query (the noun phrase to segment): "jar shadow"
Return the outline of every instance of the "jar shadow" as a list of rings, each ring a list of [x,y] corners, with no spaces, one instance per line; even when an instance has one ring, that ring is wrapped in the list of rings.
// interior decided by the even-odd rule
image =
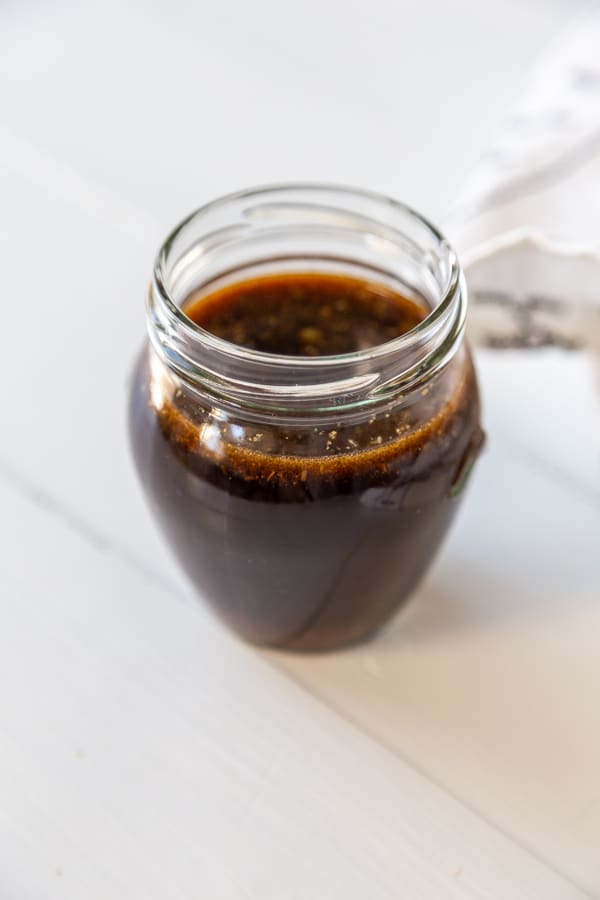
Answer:
[[[408,642],[437,640],[442,636],[469,630],[505,627],[519,618],[543,615],[548,608],[548,601],[542,578],[535,592],[520,590],[518,576],[508,574],[495,566],[470,559],[463,563],[459,560],[449,561],[430,575],[407,604],[394,619],[375,639],[373,647],[385,650]]]

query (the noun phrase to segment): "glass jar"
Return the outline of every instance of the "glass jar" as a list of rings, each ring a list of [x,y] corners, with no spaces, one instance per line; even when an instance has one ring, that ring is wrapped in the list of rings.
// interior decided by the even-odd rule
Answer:
[[[180,563],[205,600],[236,633],[256,644],[300,650],[329,650],[364,639],[385,624],[414,589],[432,559],[457,508],[467,475],[482,443],[477,385],[471,358],[463,338],[467,295],[456,255],[439,232],[414,211],[381,195],[330,186],[293,185],[258,189],[225,197],[196,211],[172,232],[158,253],[147,303],[149,340],[135,372],[130,408],[130,431],[135,462],[152,511]],[[333,273],[365,278],[426,304],[427,316],[409,332],[378,346],[337,356],[286,356],[251,350],[223,340],[195,324],[181,308],[187,297],[262,274],[285,273]]]

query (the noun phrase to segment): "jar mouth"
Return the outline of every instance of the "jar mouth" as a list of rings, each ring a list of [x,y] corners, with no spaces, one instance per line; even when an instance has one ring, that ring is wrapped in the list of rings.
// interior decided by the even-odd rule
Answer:
[[[253,400],[269,407],[269,394],[280,401],[295,388],[298,396],[286,398],[293,407],[320,400],[333,390],[332,405],[364,405],[400,389],[408,389],[446,364],[462,339],[466,309],[466,286],[456,254],[441,232],[416,210],[381,193],[351,187],[316,183],[291,183],[262,186],[232,193],[199,207],[171,231],[157,253],[148,298],[148,323],[151,342],[165,362],[181,376],[209,390],[237,395],[237,402]],[[189,318],[181,306],[192,292],[225,275],[243,280],[245,268],[268,264],[273,275],[288,265],[290,271],[323,272],[325,266],[339,272],[358,264],[375,279],[392,281],[400,292],[417,294],[431,309],[415,327],[397,337],[371,347],[335,355],[294,356],[247,348],[216,336]],[[421,285],[403,269],[424,278]]]

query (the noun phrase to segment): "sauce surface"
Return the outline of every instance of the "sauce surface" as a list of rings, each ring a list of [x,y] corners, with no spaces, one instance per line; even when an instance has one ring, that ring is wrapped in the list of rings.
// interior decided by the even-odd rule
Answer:
[[[463,369],[426,387],[408,404],[364,414],[358,421],[332,418],[309,428],[277,422],[253,425],[251,421],[237,423],[235,440],[231,440],[223,421],[218,423],[219,437],[211,448],[203,438],[206,415],[197,416],[196,402],[179,393],[157,411],[162,430],[177,452],[185,453],[187,466],[204,469],[211,458],[216,467],[209,477],[225,483],[229,492],[279,502],[304,502],[308,498],[357,491],[368,486],[397,480],[399,462],[410,468],[413,477],[427,470],[445,450],[464,417],[468,369]],[[297,273],[257,277],[191,295],[181,309],[199,326],[225,340],[251,349],[294,357],[349,353],[386,343],[414,328],[429,312],[424,305],[381,284],[354,277],[322,273]]]
[[[192,295],[183,306],[184,311],[195,323],[218,337],[243,347],[263,352],[294,356],[315,356],[344,354],[367,349],[389,341],[411,330],[424,319],[428,311],[423,305],[383,285],[353,277],[322,273],[288,273],[259,277],[228,285],[210,293]]]

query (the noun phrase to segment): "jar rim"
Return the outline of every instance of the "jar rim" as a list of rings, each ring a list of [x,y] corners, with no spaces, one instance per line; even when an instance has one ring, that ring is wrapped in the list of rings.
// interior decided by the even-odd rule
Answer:
[[[304,387],[305,401],[312,385],[314,395],[325,396],[317,386],[330,388],[334,382],[344,394],[346,380],[350,379],[358,391],[361,387],[349,374],[360,370],[362,390],[370,390],[366,402],[403,387],[408,388],[418,374],[428,373],[450,358],[462,338],[466,309],[466,285],[456,253],[439,229],[413,208],[382,193],[350,186],[315,182],[293,182],[253,187],[224,195],[197,208],[170,231],[157,253],[148,298],[149,331],[152,342],[173,369],[190,378],[195,367],[200,380],[206,375],[206,364],[195,365],[198,360],[210,357],[213,369],[208,373],[213,386],[220,378],[223,360],[236,369],[237,378],[226,376],[224,380],[240,381],[240,367],[257,372],[254,386],[260,394],[274,393],[280,399],[293,386]],[[353,214],[357,222],[371,224],[399,237],[403,232],[385,220],[385,216],[395,216],[421,228],[435,246],[436,253],[443,257],[446,268],[445,284],[439,285],[440,299],[417,325],[402,335],[368,348],[335,355],[293,356],[246,348],[212,334],[187,316],[175,298],[169,281],[176,246],[189,230],[214,214],[231,208],[246,211],[255,203],[267,205],[278,198],[290,206],[322,208],[341,213],[330,201],[346,203],[343,213],[350,214],[353,204],[368,203],[377,213],[369,217],[358,211]],[[411,365],[389,377],[389,364],[404,358],[411,359]],[[365,370],[379,369],[379,379],[364,378]],[[294,371],[293,381],[281,379],[281,374],[292,367]]]

